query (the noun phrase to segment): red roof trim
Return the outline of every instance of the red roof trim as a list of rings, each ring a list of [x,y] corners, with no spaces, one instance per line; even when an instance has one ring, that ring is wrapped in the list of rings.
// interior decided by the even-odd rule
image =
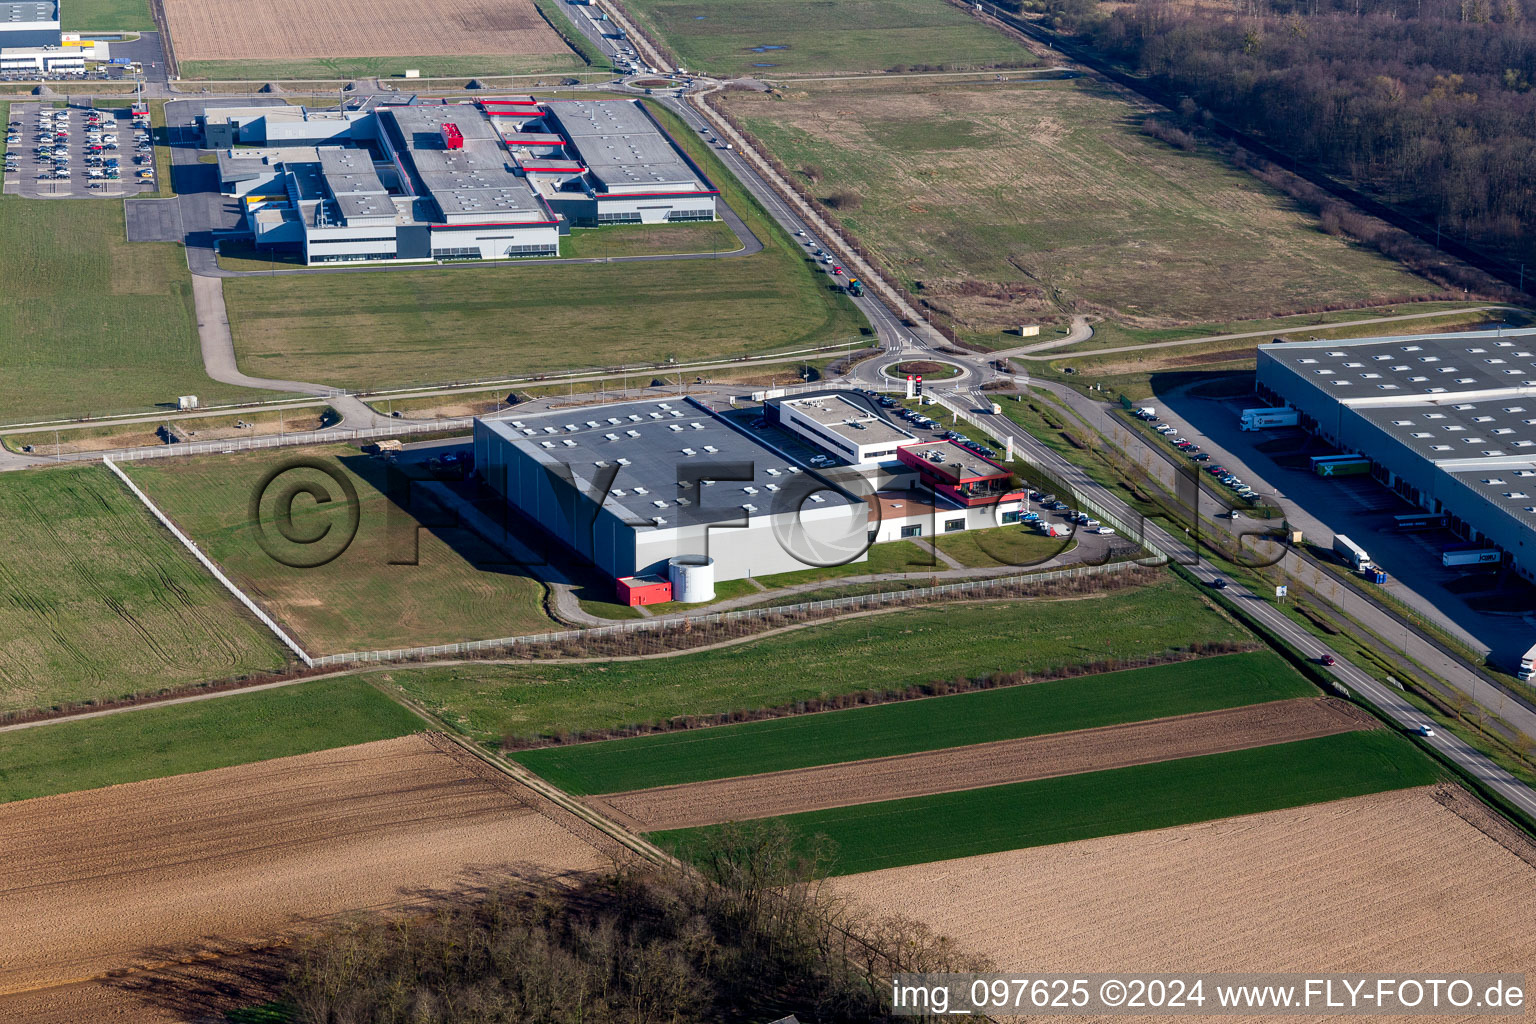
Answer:
[[[604,192],[599,194],[599,200],[622,200],[632,198],[667,197],[672,196],[719,196],[718,190],[706,190],[704,191],[669,192],[633,193],[618,193]]]
[[[469,224],[441,225],[428,225],[432,231],[450,230],[459,230],[486,227],[501,227],[552,226],[558,224],[558,220],[548,220],[546,221],[518,222],[489,222]]]

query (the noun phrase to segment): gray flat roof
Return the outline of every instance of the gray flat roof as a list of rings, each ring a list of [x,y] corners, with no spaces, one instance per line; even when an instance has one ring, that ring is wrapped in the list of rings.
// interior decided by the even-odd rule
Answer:
[[[873,444],[885,442],[903,443],[917,441],[916,436],[862,406],[839,395],[830,395],[784,400],[780,407],[790,407],[832,432],[856,444]]]
[[[773,513],[779,490],[804,470],[783,456],[728,425],[688,399],[672,401],[647,400],[567,409],[529,416],[484,421],[494,431],[543,463],[567,465],[586,494],[600,473],[618,469],[603,505],[637,524],[670,528],[686,523],[738,521],[743,514]],[[722,462],[751,464],[751,480],[721,480],[694,488],[680,486],[689,466]],[[856,504],[846,493],[828,486],[807,499],[825,507]],[[654,524],[656,516],[667,522]]]
[[[953,481],[981,478],[990,478],[1009,474],[1008,470],[984,459],[953,441],[941,440],[903,446],[902,450],[926,461],[935,473],[949,478]]]
[[[471,221],[479,217],[512,217],[522,220],[544,220],[548,214],[525,177],[519,174],[501,145],[498,134],[483,113],[471,105],[384,107],[378,115],[392,119],[409,148],[405,154],[423,187],[429,192],[447,221]],[[464,139],[463,149],[448,150],[441,141],[440,127],[445,123],[455,123]]]
[[[633,100],[553,100],[547,102],[551,117],[555,119],[595,178],[607,186],[654,186],[658,188],[702,190],[707,188],[658,127]]]
[[[1437,463],[1455,462],[1469,459],[1536,458],[1536,394],[1529,397],[1503,397],[1470,402],[1455,402],[1386,406],[1357,406],[1354,411],[1429,461]]]
[[[27,0],[27,2],[0,2],[0,29],[34,23],[50,23],[59,21],[58,6],[54,0]]]
[[[1517,388],[1536,388],[1536,331],[1482,332],[1440,335],[1273,344],[1260,347],[1263,356],[1285,366],[1341,402],[1352,403],[1365,399],[1409,401]]]

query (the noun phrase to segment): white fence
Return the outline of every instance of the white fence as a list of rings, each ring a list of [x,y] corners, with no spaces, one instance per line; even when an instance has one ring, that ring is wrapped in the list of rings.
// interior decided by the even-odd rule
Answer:
[[[469,416],[425,422],[403,423],[375,428],[329,428],[324,430],[232,439],[220,441],[182,442],[163,446],[135,448],[112,452],[109,459],[97,453],[78,453],[76,458],[131,460],[193,455],[222,454],[287,446],[320,445],[344,441],[391,439],[409,435],[471,428],[473,420]]]
[[[927,601],[938,598],[977,595],[1021,585],[1026,586],[1117,573],[1140,567],[1146,560],[1083,566],[959,583],[780,605],[752,607],[738,610],[622,622],[613,625],[441,645],[328,655],[313,658],[314,667],[332,667],[371,663],[426,659],[606,638],[646,632],[664,632],[686,624],[705,625],[810,613],[853,611],[914,601]],[[838,586],[839,580],[828,580],[827,586]]]
[[[306,666],[313,667],[316,662],[263,610],[228,578],[202,551],[196,543],[186,536],[110,458],[104,458],[103,462],[177,539],[226,589],[276,635],[280,641],[296,654]]]

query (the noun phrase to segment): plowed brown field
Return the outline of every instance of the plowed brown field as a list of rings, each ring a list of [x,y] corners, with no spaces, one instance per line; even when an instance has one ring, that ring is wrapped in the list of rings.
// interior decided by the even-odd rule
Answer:
[[[647,831],[697,826],[998,785],[1301,740],[1373,727],[1375,721],[1346,703],[1328,698],[1302,698],[1142,722],[779,772],[606,795],[588,802],[634,829]]]
[[[1480,807],[1458,814],[1440,800],[1472,804],[1466,793],[1446,787],[1406,790],[1193,825],[885,870],[834,880],[836,889],[874,912],[914,916],[996,961],[998,970],[1111,972],[1254,971],[1445,971],[1530,972],[1536,965],[1536,871],[1487,825],[1475,826]]]
[[[529,793],[445,741],[420,735],[238,767],[0,805],[0,995],[66,984],[124,968],[139,968],[263,945],[337,913],[410,904],[506,879],[511,872],[556,873],[602,867],[607,861],[576,825],[543,814]]]
[[[177,58],[184,60],[281,60],[342,57],[564,54],[570,52],[529,0],[434,0],[430,4],[409,0],[271,0],[256,7],[241,0],[163,0]]]

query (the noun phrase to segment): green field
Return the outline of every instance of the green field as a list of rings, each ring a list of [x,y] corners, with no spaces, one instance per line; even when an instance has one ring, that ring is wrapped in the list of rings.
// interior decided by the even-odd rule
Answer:
[[[766,247],[752,256],[705,262],[686,260],[617,264],[537,264],[448,267],[380,273],[298,275],[231,279],[224,286],[240,366],[248,373],[368,389],[625,364],[696,360],[860,343],[868,324],[847,297],[833,291],[793,241],[779,231],[720,164],[711,149],[666,112],[653,108],[680,144],[699,164]]]
[[[994,787],[785,816],[781,818],[803,836],[824,835],[837,844],[832,873],[845,874],[1194,823],[1433,783],[1439,777],[1436,767],[1405,738],[1387,730],[1377,730]],[[719,826],[652,833],[650,839],[685,856]]]
[[[943,0],[847,0],[836,5],[815,0],[785,0],[772,4],[741,0],[630,0],[624,8],[673,49],[685,68],[724,77],[887,70],[937,66],[967,68],[996,66],[1023,67],[1038,63],[1029,52]]]
[[[197,394],[204,404],[262,399],[269,394],[214,382],[203,372],[189,275],[182,247],[171,243],[129,243],[125,240],[123,203],[105,200],[31,200],[3,195],[0,199],[0,362],[0,424],[174,407],[177,395]]]
[[[68,32],[154,31],[156,27],[150,12],[147,0],[69,0],[60,5],[62,30]]]
[[[735,725],[527,751],[514,758],[570,793],[607,793],[756,774],[1106,726],[1318,694],[1316,689],[1273,652],[1260,651],[1104,674]]]
[[[103,466],[83,466],[0,474],[0,637],[0,710],[15,710],[117,696],[281,667],[287,662],[280,644],[222,588]]]
[[[189,703],[146,708],[92,719],[60,722],[0,734],[0,802],[4,802],[236,765],[405,735],[425,728],[422,721],[358,678],[319,681]]]
[[[1314,217],[1206,149],[1184,153],[1139,131],[1144,116],[1103,83],[1079,78],[1012,84],[811,85],[778,99],[744,91],[729,94],[729,107],[817,196],[852,193],[837,214],[912,292],[955,317],[965,334],[988,345],[1019,344],[1003,330],[1045,316],[1098,311],[1145,327],[1191,321],[1228,321],[1332,304],[1424,294],[1436,287],[1388,260],[1323,232]]]
[[[561,256],[576,258],[604,258],[697,253],[729,253],[741,250],[742,244],[723,221],[651,225],[616,225],[593,228],[573,229],[571,234],[561,240]]]
[[[543,611],[544,586],[466,530],[457,528],[416,529],[416,520],[389,500],[382,462],[342,445],[133,463],[125,471],[242,587],[289,628],[308,652],[321,654],[494,638],[549,629],[553,624]],[[356,539],[333,562],[312,568],[289,567],[274,560],[259,546],[248,503],[264,473],[300,457],[314,458],[352,483],[360,499]],[[296,469],[284,474],[271,493],[292,484],[316,482],[335,502],[324,506],[304,496],[294,501],[294,532],[311,536],[332,528],[339,537],[345,529],[341,490],[335,481],[313,470]],[[261,506],[267,536],[278,538],[273,507]],[[278,540],[279,554],[310,557],[306,545],[290,548]],[[415,558],[420,564],[391,564]]]
[[[1175,645],[1247,639],[1242,629],[1217,612],[1191,587],[1171,577],[1147,586],[1077,599],[1018,599],[956,606],[916,608],[796,629],[716,650],[661,658],[576,664],[474,664],[394,670],[389,675],[409,696],[475,738],[536,737],[780,705],[838,694],[1016,671],[1037,671],[1112,657],[1128,658],[1159,653]]]
[[[1078,543],[1075,538],[1051,538],[1030,527],[1018,526],[1006,526],[985,530],[968,530],[961,533],[935,537],[932,541],[938,549],[968,567],[1016,566],[1025,568],[1040,564],[1074,549]]]

